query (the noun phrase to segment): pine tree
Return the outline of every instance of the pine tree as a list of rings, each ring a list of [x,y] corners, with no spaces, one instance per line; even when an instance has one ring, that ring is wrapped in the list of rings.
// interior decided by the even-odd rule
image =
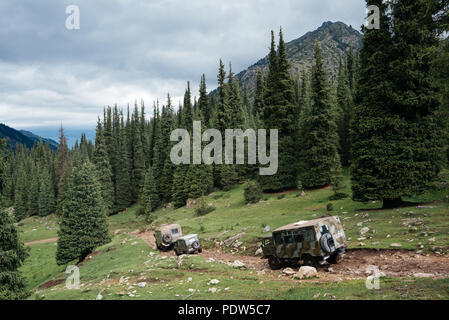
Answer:
[[[271,46],[269,56],[269,70],[265,87],[264,104],[261,114],[262,127],[266,129],[278,129],[278,170],[276,174],[271,176],[259,176],[258,179],[261,186],[264,191],[278,191],[296,187],[297,181],[297,177],[296,166],[291,165],[297,161],[297,148],[295,144],[296,135],[298,134],[299,112],[299,108],[295,103],[295,99],[292,82],[289,71],[289,64],[285,44],[281,30],[279,34],[279,43],[277,53],[275,48],[274,33],[272,32]],[[267,150],[269,150],[269,139],[267,139]]]
[[[6,139],[0,139],[0,210],[6,206],[7,199],[6,190],[7,190],[6,185],[7,172],[6,151],[5,149],[6,145]]]
[[[316,43],[315,54],[315,63],[312,69],[312,82],[311,86],[312,93],[310,110],[304,114],[303,124],[301,137],[300,172],[300,179],[304,188],[311,188],[322,187],[331,184],[335,176],[341,172],[340,161],[338,154],[338,143],[337,126],[335,122],[333,106],[331,101],[329,85],[324,68],[320,47]]]
[[[159,203],[158,193],[156,189],[156,182],[154,178],[151,166],[146,171],[144,184],[142,189],[140,197],[146,218],[148,222],[151,212],[155,211]]]
[[[115,199],[116,207],[115,211],[120,212],[126,209],[132,202],[131,186],[130,177],[130,164],[128,146],[126,137],[126,133],[123,116],[123,112],[120,112],[120,133],[118,139],[118,144],[117,146],[119,151],[117,161],[121,164],[121,168],[117,170]]]
[[[435,14],[427,6],[427,1],[393,1],[391,5],[392,16],[387,14],[387,5],[378,0],[370,0],[366,3],[377,5],[381,10],[381,23],[380,30],[364,30],[365,35],[360,56],[360,69],[351,132],[353,156],[352,179],[353,198],[358,201],[383,200],[383,207],[396,206],[402,202],[401,197],[421,193],[438,173],[442,160],[442,134],[434,115],[440,105],[431,78],[430,67],[438,42],[436,35],[437,26],[431,15]]]
[[[14,213],[16,221],[20,221],[28,216],[28,199],[29,191],[28,193],[29,188],[28,181],[27,177],[28,177],[26,169],[23,164],[18,168],[17,179],[14,194]]]
[[[264,95],[265,85],[262,71],[258,69],[257,73],[256,82],[256,87],[254,97],[253,115],[257,122],[258,124],[260,120],[260,113],[262,112],[264,105]]]
[[[38,203],[39,207],[39,216],[44,217],[54,213],[55,207],[54,200],[54,188],[51,179],[50,174],[46,168],[41,169],[41,173],[39,195]]]
[[[350,157],[351,159],[350,150],[349,131],[351,108],[352,110],[352,95],[350,90],[349,81],[349,75],[346,71],[346,69],[340,60],[340,65],[339,69],[337,91],[338,115],[338,121],[339,147],[340,145],[339,151],[341,162],[343,167],[348,167],[350,163]]]
[[[198,106],[203,116],[203,117],[206,127],[209,127],[211,123],[210,122],[212,115],[212,110],[207,93],[206,82],[205,75],[203,74],[201,78],[200,85],[199,93]]]
[[[39,178],[38,171],[35,165],[33,164],[31,168],[30,175],[30,180],[28,202],[28,216],[38,215],[39,213],[39,187],[40,183]]]
[[[57,156],[57,207],[56,212],[59,216],[62,212],[62,205],[64,201],[65,194],[67,190],[68,177],[70,176],[69,151],[67,146],[67,142],[62,125],[60,129],[59,147],[58,145]]]
[[[95,148],[93,155],[93,164],[95,165],[96,171],[97,176],[100,183],[101,191],[101,195],[103,200],[105,211],[107,215],[113,213],[114,209],[114,186],[112,180],[112,170],[109,162],[109,158],[106,147],[106,143],[105,138],[103,134],[103,129],[100,120],[98,119],[97,127],[96,131]]]
[[[22,243],[20,242],[18,232],[12,220],[9,216],[7,210],[0,210],[0,300],[15,300],[24,299],[30,294],[26,289],[25,281],[20,272],[19,269],[29,254]]]
[[[65,197],[58,235],[57,251],[56,258],[58,264],[64,264],[76,259],[81,261],[97,247],[107,243],[112,239],[108,233],[108,227],[103,202],[101,195],[101,187],[95,172],[95,166],[89,162],[85,162],[81,167],[74,168],[70,178],[69,188]]]

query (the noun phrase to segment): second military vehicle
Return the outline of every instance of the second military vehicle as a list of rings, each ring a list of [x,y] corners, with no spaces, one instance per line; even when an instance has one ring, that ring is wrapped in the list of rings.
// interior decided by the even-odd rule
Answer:
[[[165,251],[170,250],[174,247],[174,243],[178,240],[178,238],[182,237],[182,230],[180,224],[170,224],[161,226],[157,231],[156,229],[154,236],[156,241],[157,249]]]
[[[177,255],[187,254],[200,253],[202,252],[202,247],[199,239],[197,234],[192,234],[178,238],[174,245],[174,250]]]
[[[334,264],[338,262],[345,250],[346,246],[346,239],[342,224],[338,216],[332,216],[308,221],[301,221],[284,226],[273,231],[271,236],[263,239],[262,244],[263,258],[267,258],[271,269],[276,270],[281,268],[286,265],[296,264],[302,261],[302,265],[317,267],[326,263],[326,262]]]

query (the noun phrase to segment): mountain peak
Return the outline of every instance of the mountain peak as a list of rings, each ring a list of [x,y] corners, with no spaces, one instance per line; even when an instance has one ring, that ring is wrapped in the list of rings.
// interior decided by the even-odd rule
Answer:
[[[344,58],[351,48],[357,52],[361,47],[363,35],[358,31],[342,22],[325,21],[322,25],[315,30],[307,33],[299,38],[286,43],[287,54],[290,65],[290,71],[293,77],[303,72],[310,73],[313,62],[315,43],[319,43],[322,49],[323,58],[325,66],[331,81],[334,81],[338,72],[340,59]],[[251,98],[254,94],[257,71],[261,70],[266,74],[268,71],[268,56],[266,56],[242,72],[237,75],[241,88],[246,84]]]

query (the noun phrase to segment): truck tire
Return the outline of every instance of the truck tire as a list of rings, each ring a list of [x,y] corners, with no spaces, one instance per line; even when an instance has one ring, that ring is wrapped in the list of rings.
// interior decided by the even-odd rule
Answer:
[[[277,270],[281,269],[282,265],[281,261],[276,257],[272,256],[271,255],[268,259],[268,264],[269,262],[270,269],[275,270]]]
[[[192,248],[195,248],[193,249],[198,250],[200,247],[200,243],[198,241],[194,241],[192,244]]]
[[[172,236],[169,234],[164,234],[162,237],[163,242],[167,244],[171,243],[172,239]]]
[[[323,234],[320,240],[321,249],[325,252],[331,254],[332,254],[336,251],[335,244],[332,234],[328,233],[324,233],[326,234]]]
[[[308,266],[316,268],[318,268],[318,264],[317,260],[313,257],[309,255],[307,255],[303,257],[303,266]]]

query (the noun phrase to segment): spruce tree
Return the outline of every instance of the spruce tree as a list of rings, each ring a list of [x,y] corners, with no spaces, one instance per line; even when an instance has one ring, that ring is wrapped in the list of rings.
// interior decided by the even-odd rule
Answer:
[[[126,209],[132,202],[131,186],[130,173],[130,164],[128,146],[126,137],[126,133],[123,116],[123,112],[120,112],[120,130],[117,146],[119,151],[117,157],[118,162],[122,165],[117,171],[116,181],[115,200],[116,207],[115,211],[120,212]]]
[[[300,162],[300,179],[304,188],[311,188],[322,187],[331,184],[335,176],[341,172],[340,161],[338,154],[338,143],[337,126],[335,122],[333,106],[331,101],[329,85],[324,68],[320,47],[317,42],[315,49],[315,62],[312,69],[311,98],[311,103],[310,108],[304,115],[300,147],[301,145]]]
[[[26,289],[25,281],[20,272],[19,269],[27,257],[28,253],[23,244],[20,242],[18,232],[7,210],[0,210],[0,300],[15,300],[24,299],[30,294]]]
[[[46,168],[41,169],[41,170],[39,195],[38,203],[39,207],[39,216],[44,217],[54,213],[55,207],[54,200],[54,188],[51,179],[50,174]]]
[[[158,193],[156,189],[156,183],[153,174],[151,166],[147,170],[145,176],[144,184],[141,192],[140,199],[141,199],[144,213],[148,222],[151,212],[156,210],[159,202]]]
[[[97,176],[100,183],[101,194],[106,212],[107,216],[114,212],[114,188],[112,180],[112,172],[106,147],[106,143],[105,138],[103,134],[103,129],[100,120],[98,119],[97,127],[96,131],[95,148],[93,155],[93,164],[95,165],[96,171]]]
[[[434,114],[440,105],[432,82],[430,68],[438,42],[436,35],[437,26],[432,17],[434,13],[427,7],[428,1],[402,1],[396,0],[391,3],[391,16],[387,13],[387,5],[379,0],[368,0],[368,4],[377,5],[381,10],[381,24],[379,30],[363,30],[365,35],[360,56],[360,69],[351,132],[353,156],[352,177],[353,199],[359,201],[382,200],[385,208],[401,204],[403,196],[418,194],[424,191],[439,171],[442,161],[442,135]]]
[[[64,201],[65,194],[67,190],[68,185],[67,185],[70,174],[69,153],[67,142],[62,125],[60,131],[59,144],[57,152],[57,198],[57,208],[56,212],[59,216],[62,212],[62,205]]]
[[[338,117],[337,126],[338,124],[339,144],[339,151],[341,162],[343,167],[348,167],[350,163],[350,148],[349,133],[350,117],[352,106],[352,95],[350,90],[349,81],[349,73],[346,72],[346,69],[340,60],[340,65],[339,69],[337,89]]]
[[[273,129],[278,129],[278,170],[276,174],[271,176],[259,176],[258,180],[261,186],[264,191],[278,191],[296,187],[297,181],[297,174],[296,165],[291,165],[297,161],[297,148],[295,144],[295,140],[298,133],[299,113],[299,109],[295,102],[292,80],[289,71],[289,64],[285,44],[281,30],[279,34],[279,43],[277,53],[275,47],[274,33],[272,32],[271,46],[269,56],[269,70],[265,87],[264,106],[261,113],[262,127],[268,130]],[[267,150],[270,150],[269,143],[269,139],[267,139]]]
[[[79,167],[74,168],[70,177],[69,186],[63,205],[63,209],[58,234],[59,237],[57,245],[56,262],[61,265],[76,259],[80,262],[97,247],[107,243],[112,239],[108,233],[108,227],[101,192],[101,187],[97,177],[94,165],[87,161]]]

